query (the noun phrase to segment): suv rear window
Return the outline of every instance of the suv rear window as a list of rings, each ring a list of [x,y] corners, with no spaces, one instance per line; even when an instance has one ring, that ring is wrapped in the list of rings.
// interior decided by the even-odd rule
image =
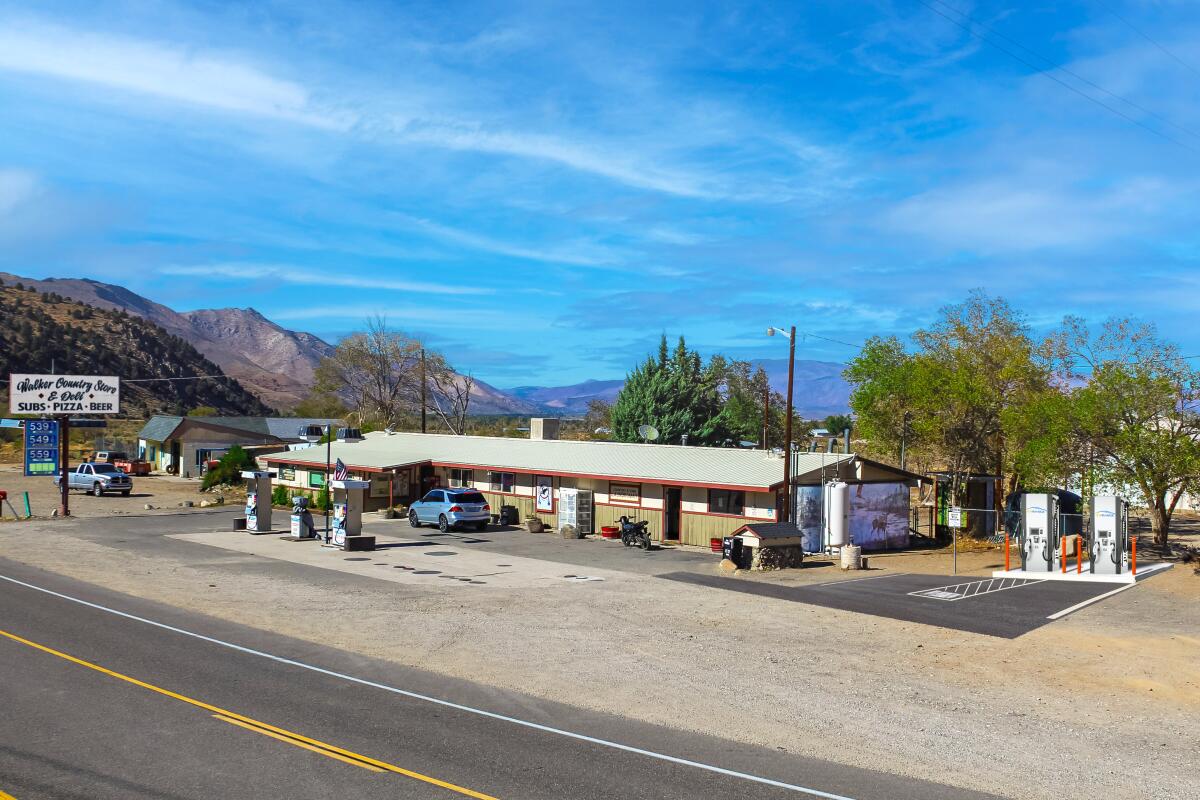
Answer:
[[[452,502],[469,503],[485,503],[486,501],[484,497],[481,493],[472,491],[472,492],[451,493]]]

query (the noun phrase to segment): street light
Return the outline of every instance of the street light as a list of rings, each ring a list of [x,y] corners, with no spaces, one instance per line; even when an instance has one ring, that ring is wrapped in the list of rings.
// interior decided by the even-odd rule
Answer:
[[[767,336],[781,335],[789,339],[789,358],[784,445],[784,481],[785,501],[782,507],[780,515],[780,522],[787,522],[790,517],[790,507],[792,492],[790,483],[791,479],[792,436],[793,396],[795,348],[795,339],[796,331],[795,326],[791,326],[787,331],[781,328],[771,327],[767,329]]]

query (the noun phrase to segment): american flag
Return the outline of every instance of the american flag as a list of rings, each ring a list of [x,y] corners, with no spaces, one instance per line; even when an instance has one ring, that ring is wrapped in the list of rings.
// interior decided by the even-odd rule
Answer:
[[[333,480],[338,481],[343,481],[348,479],[348,469],[340,458],[336,462],[333,474]]]

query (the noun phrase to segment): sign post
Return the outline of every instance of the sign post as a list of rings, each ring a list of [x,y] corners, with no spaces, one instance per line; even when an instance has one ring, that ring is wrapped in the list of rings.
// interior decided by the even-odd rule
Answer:
[[[962,507],[954,506],[949,509],[948,516],[948,526],[951,527],[953,540],[952,547],[952,574],[957,575],[957,535],[958,531],[962,526]]]
[[[11,373],[9,383],[9,411],[13,414],[39,414],[57,417],[57,445],[61,453],[57,465],[60,476],[61,502],[59,512],[61,516],[69,516],[69,450],[71,414],[119,414],[120,394],[119,377],[103,376]],[[29,446],[27,441],[26,468],[29,469]]]

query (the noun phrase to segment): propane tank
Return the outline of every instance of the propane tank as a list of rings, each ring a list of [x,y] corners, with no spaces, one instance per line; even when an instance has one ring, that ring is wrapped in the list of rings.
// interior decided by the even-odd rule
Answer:
[[[850,491],[847,483],[841,481],[826,485],[826,522],[827,542],[830,547],[840,547],[849,544],[849,519]]]

